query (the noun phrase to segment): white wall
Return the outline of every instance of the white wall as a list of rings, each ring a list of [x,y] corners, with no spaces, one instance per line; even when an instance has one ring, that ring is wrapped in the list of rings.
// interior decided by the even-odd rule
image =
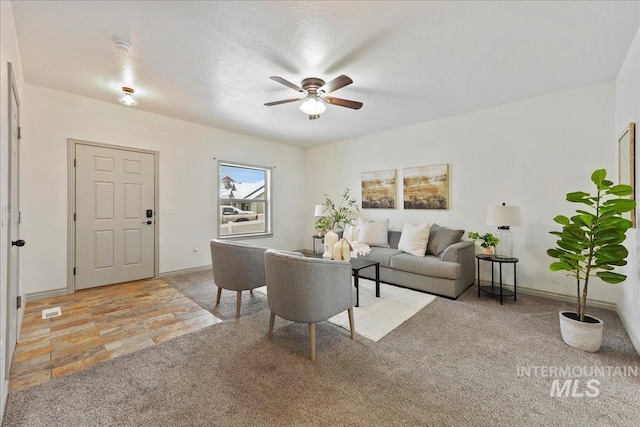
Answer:
[[[450,164],[450,209],[446,211],[411,210],[364,210],[361,215],[368,219],[390,219],[390,229],[401,230],[405,220],[417,223],[428,222],[473,231],[494,231],[495,227],[485,225],[487,207],[504,203],[521,206],[524,226],[512,227],[514,238],[514,255],[520,259],[518,266],[518,286],[571,296],[575,295],[575,282],[562,274],[549,272],[550,259],[545,251],[555,245],[555,239],[548,231],[560,229],[552,220],[556,214],[572,214],[576,207],[564,200],[567,192],[580,190],[591,191],[590,175],[596,168],[606,168],[612,175],[615,171],[613,144],[614,81],[525,100],[501,106],[377,134],[320,146],[309,149],[306,156],[307,180],[306,227],[312,235],[312,206],[321,202],[324,192],[337,196],[347,186],[361,201],[361,173],[367,171],[398,169],[398,206],[402,206],[401,169],[408,167],[446,163]],[[611,303],[616,300],[614,288],[597,280],[590,287],[590,298]]]
[[[24,238],[29,242],[22,255],[25,267],[23,279],[27,294],[66,288],[67,196],[67,138],[156,150],[160,152],[160,273],[210,265],[209,241],[216,236],[216,162],[212,158],[275,167],[273,175],[274,237],[251,240],[256,244],[280,248],[296,249],[304,246],[301,219],[303,212],[299,202],[304,196],[304,151],[300,148],[266,141],[153,114],[120,105],[102,102],[26,83],[24,99],[30,110],[24,121],[22,201]],[[163,206],[175,206],[175,214],[163,214]],[[198,246],[199,252],[193,253],[193,246]]]
[[[618,75],[616,82],[615,139],[620,135],[630,122],[636,123],[636,132],[635,136],[636,150],[635,164],[636,178],[635,182],[636,194],[636,199],[640,200],[640,141],[640,133],[639,129],[640,123],[640,28],[636,35]],[[640,208],[637,208],[636,220],[637,228],[628,230],[625,246],[629,249],[628,265],[622,270],[628,279],[617,287],[618,292],[617,297],[618,311],[624,322],[637,351],[640,353],[640,304]]]
[[[9,144],[8,107],[9,94],[8,63],[12,64],[15,80],[19,95],[23,94],[24,80],[11,3],[7,1],[0,1],[0,204],[1,212],[7,212],[8,206],[8,148]],[[8,225],[5,217],[0,226],[0,313],[0,372],[0,423],[2,418],[6,396],[8,391],[7,384],[2,380],[5,376],[4,367],[5,369],[6,317],[5,312],[7,305],[7,271]],[[23,294],[21,288],[18,293]]]

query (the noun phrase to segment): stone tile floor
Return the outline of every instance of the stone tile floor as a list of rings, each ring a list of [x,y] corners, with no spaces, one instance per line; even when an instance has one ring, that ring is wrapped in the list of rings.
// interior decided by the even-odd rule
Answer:
[[[219,319],[161,280],[143,280],[78,291],[72,295],[51,298],[27,303],[11,369],[9,390],[25,390],[45,381],[91,367],[104,361],[147,347],[219,322]],[[62,316],[42,320],[42,310],[59,306],[62,310]]]

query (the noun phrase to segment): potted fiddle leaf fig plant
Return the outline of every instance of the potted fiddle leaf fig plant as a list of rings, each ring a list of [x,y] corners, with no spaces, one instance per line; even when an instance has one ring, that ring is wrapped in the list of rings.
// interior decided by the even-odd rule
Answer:
[[[500,239],[496,237],[492,234],[488,233],[481,235],[477,232],[469,232],[468,237],[474,241],[480,240],[480,246],[484,248],[483,253],[486,255],[493,255],[493,250],[500,241]]]
[[[606,178],[606,169],[597,169],[591,176],[591,180],[595,186],[595,192],[591,194],[580,191],[568,193],[565,197],[567,201],[584,205],[584,209],[577,209],[575,215],[570,217],[558,215],[553,220],[562,226],[562,231],[552,231],[551,234],[558,236],[557,247],[548,250],[547,254],[557,260],[550,264],[551,271],[562,271],[576,279],[577,289],[577,305],[576,312],[563,311],[559,313],[561,331],[563,339],[568,345],[589,352],[599,351],[602,341],[603,321],[586,313],[588,286],[592,277],[597,277],[607,283],[616,284],[624,281],[627,276],[613,271],[618,267],[626,265],[627,250],[622,244],[626,238],[626,231],[632,226],[632,222],[626,219],[622,215],[633,210],[636,205],[635,201],[625,197],[633,194],[633,187],[622,184],[615,185]]]

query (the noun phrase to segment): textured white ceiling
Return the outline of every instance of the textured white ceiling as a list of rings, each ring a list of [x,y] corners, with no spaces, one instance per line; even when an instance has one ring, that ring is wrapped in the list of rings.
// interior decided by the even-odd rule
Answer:
[[[615,78],[639,25],[639,1],[483,2],[316,1],[312,2],[248,1],[218,2],[154,1],[78,1],[74,2],[16,1],[12,3],[26,82],[118,104],[121,86],[133,86],[140,104],[135,108],[206,125],[304,147],[378,132]],[[330,105],[320,119],[310,121],[295,102],[266,108],[263,103],[297,97],[294,91],[269,79],[274,74],[298,84],[306,77],[318,77],[328,81],[344,73],[355,81],[331,95],[365,103],[360,111]],[[134,45],[130,54],[116,50],[113,40],[124,40]]]

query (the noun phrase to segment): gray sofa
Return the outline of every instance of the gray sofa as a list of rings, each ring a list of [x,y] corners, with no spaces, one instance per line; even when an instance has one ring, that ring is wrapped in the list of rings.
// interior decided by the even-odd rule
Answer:
[[[451,298],[456,298],[475,282],[475,247],[472,241],[459,241],[446,247],[446,249],[434,250],[432,243],[437,239],[434,232],[443,228],[434,224],[426,256],[419,257],[397,250],[401,234],[399,231],[389,231],[389,242],[390,248],[372,247],[369,255],[359,258],[374,260],[380,262],[380,280],[383,282],[443,296]],[[370,279],[375,279],[375,272],[373,268],[367,268],[360,271],[360,276]],[[438,256],[432,254],[436,254],[442,250],[442,254]]]

